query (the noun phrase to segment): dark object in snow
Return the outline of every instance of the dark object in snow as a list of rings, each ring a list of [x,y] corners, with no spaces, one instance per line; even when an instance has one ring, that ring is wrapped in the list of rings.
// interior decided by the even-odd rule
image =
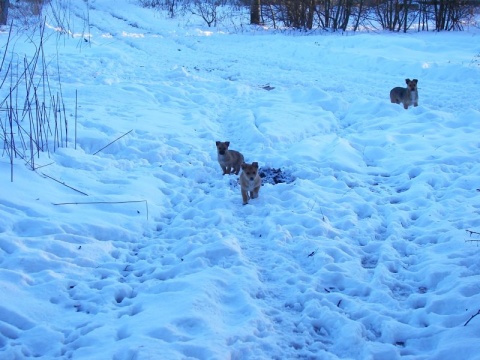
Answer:
[[[279,168],[278,169],[267,167],[259,169],[259,176],[263,179],[262,184],[268,183],[274,185],[281,183],[291,183],[295,181],[295,177],[291,174],[286,172]]]

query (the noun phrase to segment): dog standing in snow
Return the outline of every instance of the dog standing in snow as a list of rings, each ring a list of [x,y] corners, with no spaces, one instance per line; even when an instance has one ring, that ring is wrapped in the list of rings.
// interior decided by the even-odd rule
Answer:
[[[413,104],[415,107],[418,106],[418,91],[417,87],[418,79],[409,80],[411,79],[405,79],[407,86],[406,88],[398,87],[393,88],[390,92],[391,103],[395,103],[398,104],[403,103],[404,109],[408,109],[409,106]]]
[[[242,164],[242,172],[239,179],[241,188],[241,192],[243,201],[243,205],[247,204],[249,199],[253,199],[258,197],[262,181],[258,173],[259,165],[258,167],[258,162],[254,162],[251,164],[246,163]]]
[[[234,174],[238,175],[241,167],[244,162],[244,157],[240,152],[233,150],[229,150],[230,141],[222,142],[216,141],[217,152],[218,156],[218,161],[223,171],[223,175],[232,173],[232,169]]]

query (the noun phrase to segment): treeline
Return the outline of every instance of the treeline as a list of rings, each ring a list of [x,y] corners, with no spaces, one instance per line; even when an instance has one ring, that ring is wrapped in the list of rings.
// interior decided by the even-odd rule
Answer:
[[[265,25],[277,28],[291,28],[308,30],[317,29],[327,29],[335,31],[378,29],[400,32],[414,29],[420,31],[442,31],[463,30],[466,25],[473,23],[475,16],[480,13],[480,0],[139,0],[143,6],[161,8],[168,11],[172,18],[180,13],[189,12],[201,16],[209,26],[215,26],[220,17],[224,20],[229,15],[218,9],[228,7],[235,9],[250,8],[250,24]]]
[[[251,17],[251,22],[255,24],[269,24],[275,27],[289,27],[308,30],[318,28],[339,31],[367,29],[380,29],[399,32],[411,30],[426,31],[430,30],[441,31],[463,30],[466,24],[470,24],[480,11],[480,0],[324,0],[253,0],[250,5]]]
[[[327,29],[331,31],[382,30],[398,32],[405,32],[410,30],[425,31],[448,31],[463,30],[467,25],[476,24],[475,20],[480,16],[480,0],[136,0],[140,6],[158,9],[166,12],[172,18],[188,13],[200,16],[208,26],[216,26],[221,22],[238,20],[238,14],[250,10],[249,24],[264,25],[280,29],[290,28],[306,30]],[[17,0],[13,3],[9,0],[0,0],[0,24],[6,24],[9,6],[19,7],[19,4],[28,4],[35,9],[35,13],[40,14],[44,4],[49,4],[53,7],[66,6],[63,2],[48,0]],[[245,17],[242,24],[245,25]]]

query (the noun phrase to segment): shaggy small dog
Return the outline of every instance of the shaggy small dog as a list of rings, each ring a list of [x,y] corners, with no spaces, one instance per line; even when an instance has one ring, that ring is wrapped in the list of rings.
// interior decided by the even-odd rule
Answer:
[[[254,199],[258,197],[262,181],[258,173],[259,165],[258,167],[258,162],[254,162],[251,164],[242,163],[242,172],[239,179],[240,182],[243,205],[248,204],[248,199]]]
[[[230,141],[222,142],[216,141],[217,152],[218,156],[218,161],[223,171],[223,175],[232,173],[232,169],[234,174],[238,175],[240,171],[241,166],[244,162],[244,157],[240,152],[233,150],[229,150]]]
[[[393,88],[390,92],[391,103],[395,103],[398,104],[403,103],[404,109],[408,109],[409,106],[413,104],[415,107],[418,106],[418,91],[417,87],[418,81],[417,79],[409,80],[411,79],[405,79],[407,86],[406,88],[398,87]]]

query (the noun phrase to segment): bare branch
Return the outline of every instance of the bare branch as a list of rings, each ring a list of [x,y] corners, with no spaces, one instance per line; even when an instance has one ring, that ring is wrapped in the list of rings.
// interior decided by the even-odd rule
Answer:
[[[134,200],[132,201],[101,201],[81,202],[74,202],[58,203],[54,203],[52,204],[56,206],[69,205],[80,205],[99,204],[120,204],[133,203],[137,203],[144,202],[146,206],[146,211],[147,221],[149,217],[148,204],[147,200]]]
[[[98,150],[94,153],[92,154],[95,155],[109,146],[120,139],[128,134],[133,131],[133,129],[131,130],[117,138],[102,148]]]
[[[470,317],[468,321],[463,325],[466,326],[467,326],[470,321],[477,316],[480,315],[480,310],[478,310],[478,312]]]
[[[52,177],[43,173],[40,174],[59,183],[69,188],[86,196],[88,196],[89,195],[85,193],[68,185],[67,184]]]

